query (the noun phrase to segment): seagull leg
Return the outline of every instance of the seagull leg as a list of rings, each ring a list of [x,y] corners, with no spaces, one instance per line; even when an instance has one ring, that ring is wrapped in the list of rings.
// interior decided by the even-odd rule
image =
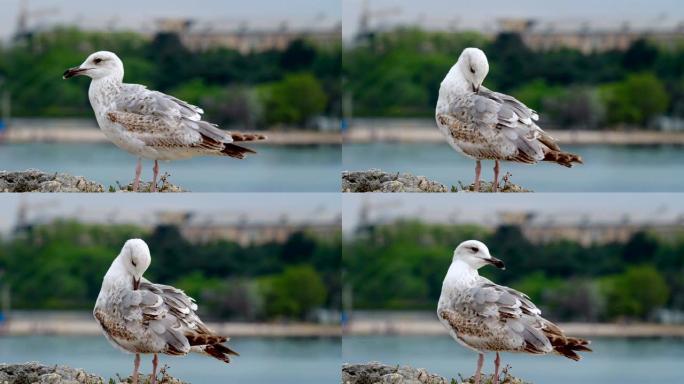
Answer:
[[[482,353],[480,353],[478,358],[477,369],[475,376],[475,383],[473,384],[480,384],[481,374],[481,370],[483,365],[484,359],[484,354]]]
[[[499,382],[499,375],[500,361],[500,357],[499,352],[496,352],[496,357],[494,362],[495,364],[495,371],[494,376],[492,382],[492,384],[498,384]]]
[[[153,359],[153,371],[152,376],[150,380],[150,384],[156,384],[156,378],[158,362],[158,356],[155,352]]]
[[[498,186],[499,166],[499,160],[495,160],[494,173],[494,179],[492,187],[492,192],[497,192],[498,190]]]
[[[156,186],[159,169],[158,162],[158,160],[155,160],[153,170],[153,180],[150,192],[155,192],[157,191]]]
[[[481,161],[479,160],[476,161],[475,174],[475,180],[474,184],[475,188],[475,192],[479,192],[480,190],[480,183],[481,165]]]
[[[134,363],[133,382],[133,384],[138,384],[138,373],[140,362],[140,354],[136,354],[135,356]]]
[[[135,179],[133,185],[133,191],[136,192],[138,191],[141,173],[142,167],[141,159],[142,158],[138,157],[137,164],[135,170]]]

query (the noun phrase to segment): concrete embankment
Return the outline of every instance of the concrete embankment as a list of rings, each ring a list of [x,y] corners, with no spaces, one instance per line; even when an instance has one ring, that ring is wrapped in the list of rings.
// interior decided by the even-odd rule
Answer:
[[[569,335],[584,337],[614,337],[618,338],[635,337],[684,337],[684,325],[652,324],[647,323],[629,324],[594,323],[562,323],[558,325]],[[352,321],[343,328],[346,335],[442,335],[447,333],[442,324],[436,319],[403,318],[399,316],[382,319],[364,319]]]
[[[364,119],[356,121],[344,134],[344,143],[396,142],[444,143],[444,138],[437,128],[433,119]],[[628,130],[560,130],[542,126],[545,131],[564,145],[593,145],[597,144],[612,145],[684,145],[684,132],[672,132],[632,129]]]

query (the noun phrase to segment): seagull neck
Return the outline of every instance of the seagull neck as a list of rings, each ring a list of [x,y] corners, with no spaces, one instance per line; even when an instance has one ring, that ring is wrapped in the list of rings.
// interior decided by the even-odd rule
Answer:
[[[440,95],[442,92],[451,93],[453,92],[458,93],[462,93],[466,92],[471,91],[471,87],[469,83],[464,76],[461,70],[460,66],[459,61],[453,65],[445,77],[441,84],[440,89]]]
[[[130,285],[131,290],[132,288],[132,278],[128,272],[125,268],[118,256],[111,265],[104,277],[103,282],[103,286],[121,286],[122,284],[126,286]]]
[[[96,111],[102,105],[107,105],[117,96],[121,89],[122,81],[115,75],[112,75],[104,77],[91,80],[88,94],[91,104]]]
[[[443,286],[450,286],[450,287],[463,285],[467,285],[471,281],[475,280],[479,275],[477,270],[466,263],[460,260],[456,260],[452,262],[449,268],[443,283]]]

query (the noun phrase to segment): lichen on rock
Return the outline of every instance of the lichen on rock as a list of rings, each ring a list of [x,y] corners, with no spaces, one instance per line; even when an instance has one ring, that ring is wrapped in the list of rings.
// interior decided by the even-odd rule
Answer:
[[[475,382],[474,376],[466,379],[459,376],[459,380],[453,379],[449,380],[438,375],[430,373],[426,370],[422,368],[415,368],[407,366],[394,366],[383,364],[379,362],[370,362],[363,364],[344,364],[342,367],[342,384],[471,384]],[[526,384],[523,380],[513,377],[510,373],[510,367],[506,366],[502,371],[499,378],[499,384]],[[489,375],[483,374],[480,383],[483,384],[493,384],[493,375]]]
[[[423,176],[416,176],[406,173],[389,173],[376,169],[372,169],[368,171],[346,171],[342,173],[342,192],[448,192],[446,185],[430,180]]]
[[[35,362],[20,364],[0,364],[0,384],[128,384],[133,382],[132,377],[124,378],[119,378],[106,380],[101,377],[85,372],[86,370],[57,365],[48,366]],[[188,384],[173,377],[168,374],[168,367],[164,366],[159,372],[157,376],[157,384]],[[138,384],[150,384],[151,375],[144,375],[140,374]]]
[[[33,169],[29,169],[25,171],[0,171],[0,192],[104,192],[103,186],[95,182],[88,180],[82,176],[74,176],[63,173],[47,173]]]

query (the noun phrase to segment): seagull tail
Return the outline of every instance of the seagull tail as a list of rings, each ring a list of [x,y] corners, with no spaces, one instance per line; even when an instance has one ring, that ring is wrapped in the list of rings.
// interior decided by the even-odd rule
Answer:
[[[545,156],[543,161],[555,162],[566,167],[572,167],[574,163],[584,164],[583,163],[581,156],[572,153],[560,151],[550,149],[545,152]]]
[[[566,337],[565,340],[559,339],[557,340],[563,342],[553,343],[553,340],[552,340],[554,351],[561,355],[576,361],[580,361],[581,357],[577,352],[593,352],[588,346],[590,343],[590,341],[585,339],[569,337]]]
[[[227,346],[222,344],[228,341],[228,337],[212,335],[188,335],[187,338],[193,351],[210,356],[227,363],[230,363],[230,355],[239,356],[238,353]]]
[[[239,159],[244,159],[247,154],[254,154],[257,152],[248,148],[228,143],[230,144],[224,144],[224,147],[219,154]]]
[[[265,140],[267,139],[266,135],[255,133],[230,132],[230,135],[233,140],[233,141],[237,142],[242,141],[256,141]]]

